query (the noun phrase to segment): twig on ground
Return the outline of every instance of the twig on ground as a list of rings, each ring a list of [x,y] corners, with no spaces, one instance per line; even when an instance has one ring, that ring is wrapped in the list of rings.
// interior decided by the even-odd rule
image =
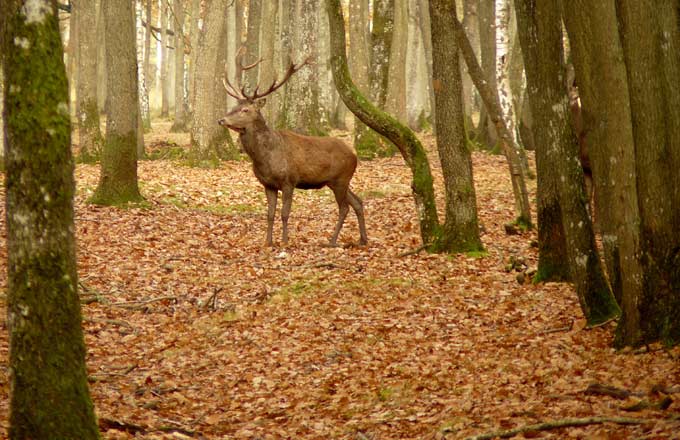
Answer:
[[[641,411],[650,409],[655,410],[665,410],[673,403],[673,399],[667,396],[665,396],[662,400],[654,402],[650,402],[649,400],[642,400],[636,403],[629,405],[620,406],[620,409],[624,411],[633,412]]]
[[[215,288],[213,293],[206,301],[201,308],[206,309],[210,308],[212,311],[216,310],[216,302],[217,296],[223,289],[223,287],[219,287]]]
[[[641,393],[634,393],[628,390],[609,385],[597,383],[591,383],[583,392],[588,395],[604,395],[619,399],[625,399],[632,395],[644,395]]]
[[[112,303],[111,305],[124,308],[133,309],[143,309],[147,305],[151,303],[160,301],[169,300],[175,300],[179,299],[175,296],[163,296],[161,297],[153,298],[145,300],[124,302],[116,303]]]
[[[547,329],[542,332],[544,334],[548,334],[562,332],[567,332],[572,330],[573,328],[573,323],[574,321],[572,320],[569,325],[561,327],[551,328]]]
[[[399,254],[398,257],[404,257],[412,255],[415,255],[419,253],[427,248],[427,245],[423,245],[415,249]]]
[[[590,417],[588,418],[569,418],[525,426],[509,430],[503,430],[491,432],[469,437],[465,440],[490,440],[496,438],[510,438],[520,434],[531,432],[542,431],[570,427],[584,426],[596,424],[611,423],[625,425],[637,425],[647,423],[649,420],[644,419],[613,417]]]

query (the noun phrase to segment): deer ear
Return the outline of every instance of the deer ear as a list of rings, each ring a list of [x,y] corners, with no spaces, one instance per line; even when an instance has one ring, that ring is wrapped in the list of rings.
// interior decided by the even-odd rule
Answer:
[[[254,102],[258,109],[259,109],[263,108],[266,103],[266,98],[261,98]]]

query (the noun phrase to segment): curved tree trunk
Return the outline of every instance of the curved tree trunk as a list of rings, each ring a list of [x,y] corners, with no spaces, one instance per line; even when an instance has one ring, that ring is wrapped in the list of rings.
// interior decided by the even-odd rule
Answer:
[[[441,233],[434,244],[436,250],[451,252],[467,252],[484,250],[479,235],[475,190],[473,179],[471,158],[465,133],[462,94],[462,83],[457,45],[455,37],[450,31],[455,11],[455,0],[430,0],[429,7],[432,25],[433,69],[433,83],[435,87],[437,134],[437,146],[444,176],[446,200],[446,218]]]
[[[10,340],[9,354],[10,390],[9,439],[99,439],[99,432],[88,389],[84,342],[76,265],[73,200],[75,191],[68,102],[68,88],[59,29],[56,1],[33,1],[34,15],[29,19],[20,0],[5,2],[0,22],[0,54],[5,54],[3,60],[5,87],[13,92],[7,94],[3,135],[7,136],[6,174],[7,268],[7,324]]]
[[[473,50],[462,26],[454,15],[453,28],[457,42],[465,60],[472,79],[483,101],[489,116],[501,138],[501,144],[510,170],[517,217],[516,222],[529,228],[532,226],[531,211],[526,184],[526,179],[519,152],[519,147],[515,144],[513,136],[508,129],[502,116],[502,111],[497,91],[490,86],[485,80],[485,76],[478,63]]]
[[[420,224],[421,237],[424,245],[429,246],[433,243],[439,231],[439,225],[434,195],[433,180],[425,151],[413,132],[392,117],[373,106],[356,88],[352,82],[347,65],[345,37],[345,27],[340,0],[326,0],[326,8],[329,17],[331,41],[331,67],[335,83],[342,99],[350,110],[366,124],[391,141],[396,145],[413,174],[412,188]]]
[[[135,45],[135,17],[132,3],[127,0],[107,0],[105,4],[106,42],[107,65],[109,70],[107,87],[108,91],[108,111],[105,143],[100,164],[101,172],[98,186],[91,200],[94,204],[112,205],[141,200],[137,177],[137,149],[139,122],[139,111],[136,50]]]
[[[562,62],[562,32],[560,11],[542,0],[516,0],[515,4],[520,39],[526,63],[527,85],[532,112],[535,116],[534,133],[537,144],[536,156],[538,173],[539,195],[548,193],[553,196],[539,198],[539,274],[571,276],[584,314],[589,325],[596,325],[616,317],[620,312],[605,275],[595,243],[595,237],[587,206],[583,172],[577,157],[578,150],[569,119],[569,111],[564,69]],[[549,252],[555,250],[555,242],[562,248],[557,252]]]

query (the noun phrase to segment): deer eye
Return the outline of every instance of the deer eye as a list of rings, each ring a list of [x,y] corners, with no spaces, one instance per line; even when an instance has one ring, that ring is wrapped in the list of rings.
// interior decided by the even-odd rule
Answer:
[[[242,111],[240,112],[247,113],[251,110],[248,108],[244,108],[240,110]]]

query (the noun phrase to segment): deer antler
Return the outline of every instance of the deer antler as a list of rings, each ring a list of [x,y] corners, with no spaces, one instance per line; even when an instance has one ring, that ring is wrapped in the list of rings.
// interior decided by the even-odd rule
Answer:
[[[246,94],[245,92],[243,93],[246,98],[253,101],[264,97],[272,93],[286,83],[292,76],[292,75],[298,71],[306,65],[311,64],[311,56],[306,58],[303,62],[297,65],[292,62],[290,62],[285,74],[282,80],[280,82],[276,77],[271,85],[267,90],[262,93],[258,93],[259,87],[259,83],[251,95]]]
[[[242,76],[242,72],[252,69],[261,63],[264,60],[261,58],[253,63],[246,65],[243,64],[243,57],[246,51],[245,46],[241,46],[237,52],[235,61],[236,67],[237,88],[229,81],[227,73],[227,67],[225,63],[225,75],[223,78],[223,86],[228,94],[238,100],[245,100],[253,101],[262,98],[272,93],[286,83],[294,73],[312,62],[311,56],[306,58],[303,62],[297,65],[291,61],[282,80],[275,78],[270,87],[262,93],[258,92],[260,85],[256,86],[252,94],[246,93],[246,86],[242,85],[240,79]]]

